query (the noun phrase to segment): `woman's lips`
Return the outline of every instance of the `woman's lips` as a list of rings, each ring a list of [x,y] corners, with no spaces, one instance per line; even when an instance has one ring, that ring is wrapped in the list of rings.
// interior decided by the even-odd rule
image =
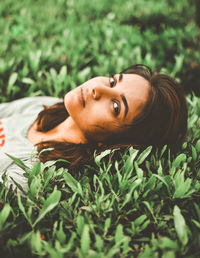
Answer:
[[[83,91],[82,87],[81,90],[81,101],[84,108],[85,106],[85,101]]]

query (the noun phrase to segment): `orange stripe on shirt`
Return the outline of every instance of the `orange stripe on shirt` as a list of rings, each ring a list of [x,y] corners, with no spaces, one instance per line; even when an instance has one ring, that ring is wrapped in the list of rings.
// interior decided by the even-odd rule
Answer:
[[[3,147],[5,143],[5,139],[4,128],[2,127],[0,129],[0,134],[1,132],[0,137],[0,147]],[[2,126],[2,122],[0,119],[0,125]]]
[[[2,139],[0,143],[0,147],[3,147],[5,143],[5,139]]]

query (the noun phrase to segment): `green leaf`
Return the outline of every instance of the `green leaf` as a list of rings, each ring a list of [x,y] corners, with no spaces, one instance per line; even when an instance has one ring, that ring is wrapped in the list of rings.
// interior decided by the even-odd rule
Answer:
[[[142,231],[150,224],[150,220],[146,220],[140,227],[141,232]]]
[[[22,185],[18,183],[11,177],[10,176],[11,179],[17,187],[21,192],[22,193],[23,193],[25,197],[27,193],[27,190],[25,189],[23,189]]]
[[[200,222],[200,208],[198,204],[196,203],[194,203],[195,210],[197,214],[197,215]]]
[[[200,138],[196,143],[195,148],[198,152],[199,154],[200,152]]]
[[[187,197],[185,196],[189,190],[192,182],[192,179],[188,178],[187,177],[186,181],[179,184],[178,183],[178,187],[177,187],[173,196],[173,198],[183,198]]]
[[[152,148],[152,146],[148,146],[139,156],[136,161],[138,165],[142,164],[144,161],[148,156],[151,152]]]
[[[195,148],[193,147],[195,146],[191,146],[192,148],[192,156],[193,160],[195,160],[196,162],[197,158],[197,152]]]
[[[15,71],[12,75],[11,73],[11,77],[10,75],[7,88],[7,93],[10,94],[11,90],[17,79],[18,75]]]
[[[35,83],[35,81],[30,78],[26,78],[26,77],[22,79],[22,82],[26,84],[30,84],[30,85]]]
[[[100,162],[103,158],[111,153],[111,150],[106,150],[102,152],[98,155],[94,157],[96,158],[94,159],[96,164],[99,165],[100,165]]]
[[[40,236],[40,232],[38,231],[35,233],[34,231],[31,236],[31,240],[30,242],[32,250],[33,250],[39,254],[41,254],[42,248],[42,240]]]
[[[140,216],[136,219],[135,220],[134,222],[135,226],[138,226],[142,224],[147,218],[147,216],[146,215],[142,215]]]
[[[63,221],[60,222],[59,230],[57,232],[57,236],[60,243],[63,244],[66,242],[66,235],[63,230]]]
[[[67,73],[67,68],[65,65],[61,67],[59,74],[59,79],[60,77],[63,82],[66,77]]]
[[[7,156],[13,160],[15,164],[21,168],[22,168],[26,173],[28,169],[29,172],[30,168],[28,167],[18,158],[13,157],[13,156],[6,153]]]
[[[5,223],[10,213],[11,209],[10,205],[7,203],[6,203],[3,208],[0,212],[0,231],[3,230],[4,223]]]
[[[182,54],[178,55],[175,55],[175,65],[173,67],[173,71],[171,72],[171,76],[174,77],[175,77],[175,76],[181,69],[183,65],[184,57],[184,55]]]
[[[39,190],[41,186],[41,179],[36,177],[32,180],[30,187],[30,192],[33,198],[34,197],[36,196],[36,192],[39,191]]]
[[[27,233],[26,233],[18,238],[17,240],[20,245],[21,245],[27,241],[27,240],[31,238],[32,234],[35,232],[31,231]]]
[[[89,66],[83,69],[84,70],[79,71],[78,76],[78,78],[82,80],[86,80],[87,77],[90,73],[91,69]]]
[[[28,182],[29,186],[31,184],[33,179],[39,174],[43,174],[44,172],[44,166],[43,164],[39,162],[35,162],[33,168],[29,171],[28,176]]]
[[[139,151],[140,150],[135,149],[132,147],[130,147],[129,150],[130,155],[132,163],[134,161]]]
[[[142,179],[143,177],[143,170],[138,166],[137,162],[134,162],[134,167],[135,165],[136,172],[138,179]]]
[[[181,163],[186,161],[186,155],[182,153],[181,154],[177,156],[175,160],[173,161],[172,166],[172,167],[179,168]]]
[[[130,201],[132,200],[132,194],[133,192],[136,188],[138,186],[142,183],[142,179],[138,178],[140,179],[138,179],[134,181],[132,186],[129,192],[125,195],[124,200],[121,207],[122,208]]]
[[[104,243],[102,238],[97,234],[95,234],[95,246],[99,252],[100,251],[103,249],[103,245]]]
[[[104,233],[108,233],[107,232],[111,224],[111,219],[109,218],[107,218],[104,225]]]
[[[54,68],[50,68],[50,72],[51,76],[53,79],[54,80],[56,80],[57,74],[56,70]]]
[[[165,180],[165,178],[161,176],[156,174],[152,174],[152,176],[157,177],[160,181],[164,183],[167,189],[169,196],[170,194],[170,185],[168,185],[168,184]]]
[[[65,246],[66,246],[65,249],[65,251],[66,253],[70,251],[70,248],[71,250],[74,246],[74,239],[78,238],[76,237],[78,236],[74,233],[76,232],[72,232],[71,236],[68,242]]]
[[[159,166],[157,172],[158,170],[158,175],[161,176],[163,175],[163,170],[161,162],[161,160],[159,160]]]
[[[130,244],[131,238],[126,236],[124,236],[123,239],[123,253],[124,257],[127,257],[127,255],[129,252],[130,250],[131,252]]]
[[[66,183],[71,189],[73,192],[77,192],[78,193],[82,196],[83,195],[82,188],[80,184],[70,173],[66,171],[64,175],[64,179]]]
[[[127,172],[127,177],[129,174],[130,176],[133,170],[133,162],[135,159],[139,151],[140,150],[133,149],[135,148],[130,147],[129,150],[130,155],[128,156],[127,157],[124,165],[123,166],[123,170],[126,174]]]
[[[162,157],[167,148],[167,144],[166,146],[165,144],[160,153],[160,159]]]
[[[171,250],[169,251],[165,251],[162,256],[162,258],[176,258],[177,256],[176,257],[176,252]]]
[[[38,68],[40,61],[42,53],[42,51],[40,50],[38,50],[34,52],[31,51],[29,54],[29,57],[30,65],[34,73],[35,72],[36,72]]]
[[[200,229],[200,222],[199,222],[194,219],[190,220]]]
[[[178,251],[179,247],[177,243],[173,240],[169,239],[171,238],[165,237],[163,237],[159,240],[161,240],[159,246],[161,249],[171,249],[177,251]]]
[[[188,240],[187,228],[184,217],[183,217],[179,208],[176,204],[174,207],[173,213],[174,217],[174,223],[177,234],[179,239],[183,246],[185,246],[187,244]]]
[[[133,171],[133,161],[131,156],[127,158],[125,163],[123,167],[123,171],[126,173],[129,173]],[[118,172],[120,175],[119,169]]]
[[[55,173],[55,171],[56,167],[54,166],[50,167],[49,167],[47,171],[45,171],[45,175],[43,189],[45,189],[47,185],[48,185],[51,179]]]
[[[155,221],[157,222],[157,220],[155,216],[154,215],[153,209],[152,208],[149,203],[150,202],[144,201],[143,202],[147,208],[150,212]]]
[[[84,217],[80,215],[77,217],[77,231],[80,236],[81,236],[83,231],[84,225]]]
[[[89,231],[89,227],[88,225],[84,225],[83,231],[81,237],[81,250],[85,256],[88,252],[90,247],[90,238]]]
[[[45,201],[43,205],[42,209],[39,214],[37,219],[35,221],[33,225],[34,228],[38,222],[42,220],[47,213],[48,213],[58,205],[61,197],[61,192],[55,188],[54,189],[54,190]]]
[[[22,203],[20,194],[18,194],[18,205],[24,216],[32,228],[32,223],[31,218],[28,217],[30,216],[28,216]]]
[[[124,237],[123,232],[123,226],[120,224],[118,224],[115,234],[115,244],[117,244],[123,240],[123,235]]]

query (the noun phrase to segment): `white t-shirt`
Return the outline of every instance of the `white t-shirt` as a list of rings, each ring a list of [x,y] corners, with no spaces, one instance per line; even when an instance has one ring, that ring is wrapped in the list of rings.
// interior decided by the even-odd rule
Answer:
[[[31,167],[31,156],[35,149],[34,145],[28,141],[27,136],[28,130],[33,123],[37,117],[38,113],[43,109],[43,105],[51,105],[64,100],[57,98],[56,97],[44,97],[29,97],[17,100],[11,102],[5,103],[0,104],[0,182],[2,182],[2,175],[5,173],[7,176],[7,186],[9,187],[11,183],[15,187],[11,177],[19,184],[25,189],[26,188],[27,180],[23,175],[25,171],[16,165],[13,160],[6,155],[6,153],[18,158],[23,161],[26,166]]]

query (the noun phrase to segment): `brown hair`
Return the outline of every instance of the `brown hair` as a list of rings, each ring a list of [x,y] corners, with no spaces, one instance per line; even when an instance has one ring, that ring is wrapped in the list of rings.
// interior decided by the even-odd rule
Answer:
[[[113,137],[108,140],[101,146],[94,142],[90,142],[86,144],[75,144],[67,142],[48,141],[37,144],[38,152],[47,148],[54,148],[50,151],[44,151],[39,155],[39,159],[43,162],[50,160],[61,159],[58,166],[68,166],[71,168],[76,168],[88,163],[93,160],[95,150],[98,153],[106,149],[111,149],[121,147],[133,146],[142,149],[150,145],[157,147],[161,147],[166,144],[167,144],[169,148],[176,151],[181,145],[185,137],[187,130],[187,105],[184,91],[179,83],[168,75],[160,74],[153,74],[152,70],[147,66],[143,65],[134,65],[125,69],[120,73],[133,74],[138,74],[147,80],[150,85],[150,90],[148,100],[141,114],[129,125],[127,127],[126,133]],[[50,106],[51,107],[44,106],[44,110],[39,113],[37,120],[37,127],[38,131],[45,132],[53,128],[66,119],[68,115],[63,102]],[[66,160],[70,163],[63,162],[63,160]]]

